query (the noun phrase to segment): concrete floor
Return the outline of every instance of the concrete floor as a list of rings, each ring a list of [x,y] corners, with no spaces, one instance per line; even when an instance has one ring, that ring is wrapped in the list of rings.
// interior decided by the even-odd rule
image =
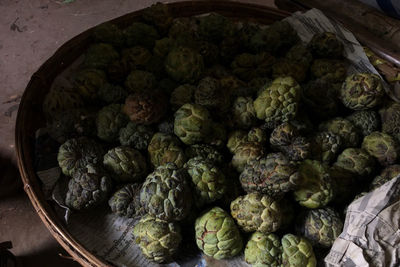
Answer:
[[[0,181],[0,192],[6,188],[9,196],[0,196],[0,242],[11,240],[14,247],[11,251],[16,255],[21,266],[50,266],[78,266],[58,244],[36,214],[28,198],[22,190],[17,169],[15,165],[14,140],[14,126],[20,98],[31,76],[47,58],[51,55],[65,42],[81,32],[102,22],[145,7],[157,1],[150,0],[5,0],[0,0],[0,79],[1,83],[0,106],[0,170],[2,174]],[[273,6],[273,0],[242,0],[242,2],[249,2]]]

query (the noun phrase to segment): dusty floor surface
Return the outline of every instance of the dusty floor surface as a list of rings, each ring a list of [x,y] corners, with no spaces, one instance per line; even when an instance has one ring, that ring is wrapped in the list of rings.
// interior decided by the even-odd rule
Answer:
[[[102,22],[145,7],[157,1],[147,0],[4,0],[0,0],[0,143],[0,191],[9,191],[9,196],[0,196],[0,242],[10,240],[14,243],[12,252],[16,255],[21,266],[60,266],[79,266],[68,258],[68,254],[61,248],[40,220],[20,184],[18,172],[15,166],[14,139],[14,126],[20,98],[31,76],[47,58],[48,58],[65,42],[81,32]],[[273,6],[273,0],[244,0],[240,2],[249,2]]]

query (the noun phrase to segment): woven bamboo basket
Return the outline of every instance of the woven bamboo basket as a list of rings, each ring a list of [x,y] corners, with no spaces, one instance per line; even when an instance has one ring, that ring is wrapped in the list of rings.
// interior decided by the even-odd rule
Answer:
[[[39,69],[31,78],[22,97],[18,112],[15,137],[16,143],[18,163],[25,190],[39,216],[54,237],[73,258],[83,266],[111,266],[93,254],[84,247],[69,233],[64,224],[46,200],[42,191],[40,183],[33,166],[34,158],[34,142],[36,130],[45,126],[44,115],[42,111],[42,104],[44,97],[49,90],[54,79],[67,67],[75,61],[87,48],[91,41],[92,28],[78,35],[60,47]],[[188,1],[168,4],[170,11],[174,17],[183,17],[196,15],[213,11],[232,18],[252,20],[264,24],[270,24],[289,15],[289,13],[257,5],[226,1]],[[141,10],[122,16],[110,21],[123,28],[127,26],[139,19],[141,15]]]
[[[25,190],[39,216],[54,237],[73,258],[83,266],[111,266],[86,249],[69,233],[62,220],[56,214],[53,208],[46,200],[42,191],[40,183],[33,166],[34,158],[34,148],[35,132],[45,125],[44,115],[42,111],[42,104],[44,97],[49,90],[54,79],[79,57],[87,49],[91,41],[92,28],[78,35],[60,47],[33,75],[22,97],[17,116],[15,139],[18,164]],[[216,12],[234,19],[248,20],[264,24],[270,24],[291,14],[283,11],[259,5],[227,1],[188,1],[167,4],[174,17],[184,17],[197,15],[210,12]],[[112,20],[110,21],[123,28],[140,18],[142,10],[140,10]]]

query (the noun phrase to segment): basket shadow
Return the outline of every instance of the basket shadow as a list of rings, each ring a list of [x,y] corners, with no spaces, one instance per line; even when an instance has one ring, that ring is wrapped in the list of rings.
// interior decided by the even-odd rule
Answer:
[[[15,194],[22,189],[22,183],[19,172],[17,166],[12,158],[6,155],[0,150],[0,170],[1,174],[0,179],[0,198],[10,196]]]
[[[57,246],[57,247],[51,246],[53,247],[46,247],[40,250],[33,254],[18,256],[17,259],[17,267],[21,266],[26,267],[35,267],[39,266],[44,267],[55,267],[53,266],[62,267],[72,267],[77,266],[75,267],[82,266],[73,260],[63,249]],[[67,254],[69,256],[63,256]]]

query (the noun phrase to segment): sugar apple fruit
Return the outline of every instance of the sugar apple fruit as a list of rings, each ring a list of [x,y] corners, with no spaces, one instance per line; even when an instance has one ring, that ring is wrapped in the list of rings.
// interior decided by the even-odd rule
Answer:
[[[169,134],[157,133],[153,135],[148,147],[148,152],[152,166],[157,167],[163,165],[167,163],[175,163],[178,167],[182,167],[186,161],[186,157],[183,149],[180,143],[176,136]]]
[[[316,267],[317,263],[314,252],[312,246],[307,239],[303,237],[290,234],[285,234],[281,240],[283,253],[282,256],[282,267]]]
[[[188,183],[186,170],[180,169],[173,163],[168,163],[158,167],[151,173],[147,176],[140,191],[140,203],[147,213],[161,220],[168,221],[179,221],[185,218],[188,214],[191,207],[191,191]]]
[[[291,162],[281,153],[271,153],[260,159],[251,160],[245,167],[240,176],[240,180],[243,188],[246,192],[258,192],[272,196],[280,196],[287,192],[295,189],[298,183],[299,177],[297,170],[297,166]]]
[[[263,266],[280,267],[282,263],[282,249],[281,242],[278,236],[272,233],[265,234],[260,232],[254,232],[251,236],[245,248],[244,253],[245,261],[253,266],[261,267]]]
[[[107,200],[108,196],[112,189],[112,180],[100,166],[89,163],[83,167],[74,172],[73,175],[68,184],[68,190],[66,194],[65,203],[67,206],[75,210],[83,210],[90,209],[99,205]]]
[[[168,222],[155,218],[150,215],[145,215],[135,226],[132,233],[135,239],[136,244],[138,244],[145,257],[152,261],[159,263],[169,262],[173,261],[173,256],[178,252],[182,237],[180,228],[178,224],[174,222]]]
[[[300,100],[300,87],[294,79],[290,77],[281,77],[275,79],[269,86],[264,89],[254,102],[254,109],[255,109],[257,118],[261,120],[265,120],[266,122],[277,121],[285,122],[292,119],[296,116],[299,102]]]
[[[240,227],[246,232],[251,232],[258,231],[265,234],[278,231],[284,218],[282,216],[280,203],[272,198],[272,197],[258,193],[250,193],[246,195],[238,197],[231,203],[230,207],[232,216]]]
[[[203,251],[203,253],[218,260],[230,258],[240,253],[243,247],[243,242],[238,229],[233,220],[224,210],[218,207],[214,207],[206,212],[196,219],[195,226],[195,233],[197,246]]]
[[[114,180],[118,182],[139,182],[146,176],[147,172],[147,165],[146,160],[141,153],[137,150],[133,148],[125,146],[120,146],[112,149],[107,152],[104,156],[103,163],[106,169],[108,169],[113,176]]]
[[[84,168],[87,164],[91,163],[96,165],[101,163],[103,157],[104,151],[101,145],[97,143],[93,140],[86,137],[79,137],[68,140],[60,146],[57,157],[58,163],[63,173],[68,176],[72,176],[74,172],[75,172],[81,168]]]

